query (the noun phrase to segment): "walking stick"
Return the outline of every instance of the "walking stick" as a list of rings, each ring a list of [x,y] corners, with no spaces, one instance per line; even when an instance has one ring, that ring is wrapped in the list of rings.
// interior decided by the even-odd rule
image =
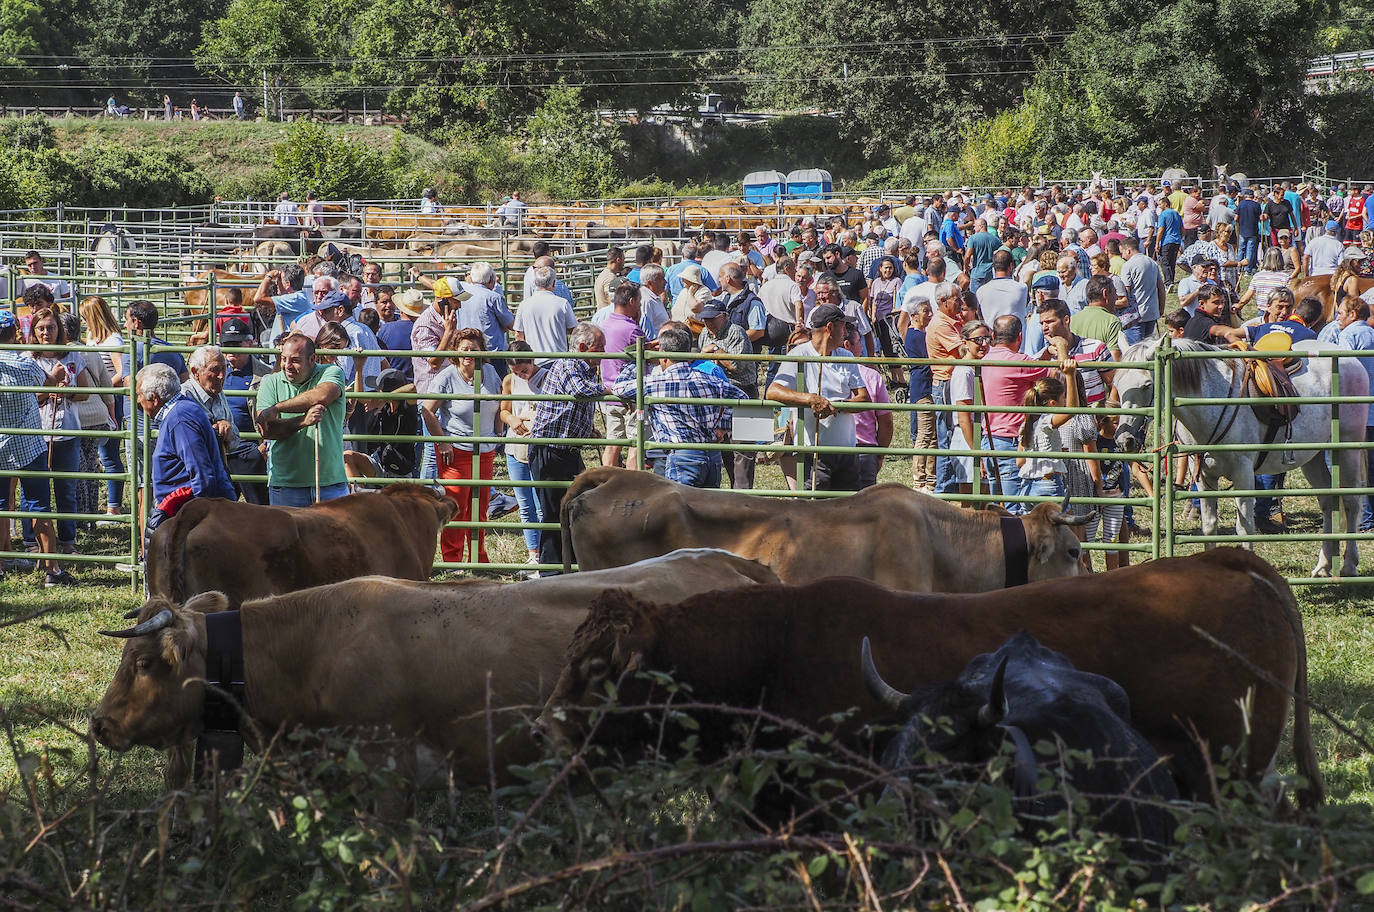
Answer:
[[[1000,478],[1000,469],[997,458],[994,454],[990,459],[993,469],[989,480],[992,492],[998,496],[1004,496]],[[981,367],[975,367],[974,372],[978,404],[986,405],[986,400],[981,373]],[[981,414],[981,424],[990,446],[993,446],[993,437],[990,424],[990,414],[984,410]]]
[[[318,424],[313,427],[314,455],[314,502],[318,503],[320,499],[320,443],[319,426]]]

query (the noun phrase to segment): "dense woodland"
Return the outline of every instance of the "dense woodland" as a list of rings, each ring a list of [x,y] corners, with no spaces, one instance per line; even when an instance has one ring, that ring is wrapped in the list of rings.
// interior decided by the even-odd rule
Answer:
[[[1303,91],[1307,61],[1321,54],[1374,47],[1374,4],[1300,0],[1083,0],[1047,5],[1014,0],[935,0],[862,6],[777,0],[730,4],[714,0],[555,0],[544,4],[435,2],[431,0],[138,0],[0,0],[0,100],[10,104],[101,105],[111,93],[126,105],[160,107],[163,95],[224,109],[239,89],[259,116],[266,82],[270,106],[380,109],[405,117],[408,131],[454,154],[438,173],[457,197],[478,198],[522,185],[556,198],[634,192],[627,182],[733,185],[747,168],[786,165],[827,167],[849,186],[911,186],[943,177],[988,183],[1105,173],[1140,175],[1175,166],[1208,174],[1216,163],[1252,174],[1299,174],[1324,161],[1333,177],[1369,174],[1367,128],[1374,125],[1374,82],[1351,76],[1317,94]],[[750,127],[713,127],[693,154],[644,154],[649,138],[596,119],[595,110],[644,111],[666,103],[695,108],[694,94],[710,91],[742,109],[823,112]],[[399,191],[413,182],[408,163],[392,160],[384,182]],[[197,199],[206,189],[190,178],[170,193]],[[338,187],[358,196],[383,187]]]

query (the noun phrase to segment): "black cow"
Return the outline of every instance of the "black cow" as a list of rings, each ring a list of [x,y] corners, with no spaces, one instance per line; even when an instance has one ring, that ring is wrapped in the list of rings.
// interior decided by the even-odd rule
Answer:
[[[907,695],[885,683],[873,662],[868,637],[863,638],[861,659],[864,681],[874,698],[906,721],[881,758],[885,767],[900,771],[920,764],[927,750],[953,762],[980,764],[1000,754],[1009,742],[1014,756],[1011,768],[1019,808],[1026,817],[1053,816],[1066,808],[1062,791],[1039,789],[1040,765],[1061,763],[1062,749],[1090,754],[1092,758],[1069,758],[1065,776],[1088,802],[1102,829],[1130,839],[1169,842],[1174,825],[1162,802],[1179,797],[1173,779],[1152,746],[1130,724],[1129,699],[1124,689],[1110,678],[1076,669],[1065,656],[1041,644],[1024,629],[1010,637],[996,652],[975,657],[954,681],[925,686]],[[1054,758],[1037,754],[1033,746],[1043,741],[1058,745]]]

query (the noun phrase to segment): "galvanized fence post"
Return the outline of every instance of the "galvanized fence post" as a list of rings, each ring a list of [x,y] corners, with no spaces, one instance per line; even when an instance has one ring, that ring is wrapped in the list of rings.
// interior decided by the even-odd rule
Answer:
[[[1166,334],[1156,352],[1155,360],[1158,418],[1156,425],[1159,440],[1155,453],[1156,516],[1152,532],[1155,557],[1174,557],[1174,526],[1173,456],[1175,451],[1173,443],[1173,379],[1172,362],[1178,358],[1169,338]]]
[[[645,467],[645,448],[646,440],[645,427],[648,417],[647,407],[645,403],[645,391],[644,387],[647,363],[646,349],[642,339],[635,349],[636,369],[636,396],[635,409],[636,427],[635,438],[636,468],[643,471]]]

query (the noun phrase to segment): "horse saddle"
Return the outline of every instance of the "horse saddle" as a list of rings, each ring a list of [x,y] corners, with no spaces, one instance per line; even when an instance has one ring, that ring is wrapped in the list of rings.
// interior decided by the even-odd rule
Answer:
[[[1245,372],[1241,395],[1245,398],[1271,397],[1276,398],[1297,398],[1298,393],[1290,377],[1290,370],[1301,363],[1300,359],[1245,359]],[[1291,424],[1296,419],[1300,407],[1296,402],[1281,403],[1257,403],[1250,406],[1258,420],[1272,430],[1287,426],[1291,435]],[[1275,332],[1267,334],[1256,343],[1255,351],[1291,351],[1291,337],[1284,333]]]

